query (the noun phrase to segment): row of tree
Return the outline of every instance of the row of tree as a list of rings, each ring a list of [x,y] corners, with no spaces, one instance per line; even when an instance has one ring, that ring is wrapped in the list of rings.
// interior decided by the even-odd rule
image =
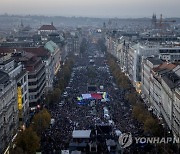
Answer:
[[[102,38],[97,41],[97,46],[100,52],[101,51],[103,53],[107,51],[107,48],[105,44],[105,39]]]
[[[40,145],[41,133],[46,130],[49,126],[50,124],[51,116],[47,109],[44,109],[42,110],[33,116],[32,122],[29,127],[24,129],[25,130],[21,130],[18,134],[14,144],[15,144],[15,148],[12,148],[10,152],[10,153],[15,154],[22,154],[26,153],[28,154],[32,154],[36,153],[36,151],[40,150]]]
[[[52,107],[55,103],[59,102],[60,97],[66,86],[67,86],[70,79],[72,70],[74,63],[75,58],[72,54],[68,56],[67,60],[66,60],[64,65],[62,66],[61,70],[57,75],[57,80],[55,85],[54,86],[54,90],[46,95],[46,104],[50,107]]]
[[[143,124],[145,132],[150,134],[153,135],[158,135],[158,136],[162,135],[161,130],[162,130],[161,126],[156,118],[153,117],[151,113],[150,114],[144,106],[143,103],[137,94],[135,90],[127,76],[122,72],[117,62],[116,58],[109,54],[107,54],[107,61],[111,71],[118,85],[126,91],[125,99],[133,106],[133,115],[139,122]]]
[[[144,105],[144,103],[140,97],[137,93],[135,89],[132,85],[127,76],[126,77],[124,73],[122,73],[118,64],[116,58],[111,55],[107,53],[107,61],[110,67],[110,69],[112,73],[115,78],[118,85],[126,91],[125,98],[132,106],[133,107],[132,112],[132,116],[136,119],[142,124],[143,124],[144,133],[147,135],[149,135],[158,137],[164,137],[168,135],[169,135],[159,123],[159,120],[154,116],[150,113]],[[166,144],[166,146],[163,144],[157,144],[156,147],[156,152],[161,153],[174,153],[178,151],[178,149],[176,145],[174,144]]]
[[[81,43],[80,46],[80,53],[82,53],[82,54],[87,51],[88,47],[88,42],[86,38],[83,38]]]
[[[35,151],[40,151],[40,147],[41,133],[43,132],[49,127],[51,119],[51,116],[47,109],[43,108],[42,110],[35,114],[29,127],[19,132],[17,137],[15,141],[15,148],[11,149],[11,152],[9,153],[18,154],[25,154],[23,153],[32,154],[37,152]],[[67,59],[59,72],[56,77],[57,79],[56,83],[54,86],[54,90],[50,93],[46,95],[46,100],[45,98],[46,105],[50,107],[52,106],[59,101],[60,96],[64,89],[67,85],[70,79],[71,74],[73,65],[74,63],[74,55],[69,55]]]
[[[107,53],[107,62],[110,67],[111,72],[115,79],[117,84],[122,88],[126,90],[131,89],[132,85],[130,83],[129,79],[125,76],[123,72],[121,72],[120,68],[117,62],[116,63],[116,59],[111,55]]]

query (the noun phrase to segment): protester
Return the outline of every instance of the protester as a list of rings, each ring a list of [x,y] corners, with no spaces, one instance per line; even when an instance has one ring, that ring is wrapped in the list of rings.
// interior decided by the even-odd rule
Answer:
[[[65,91],[68,93],[67,97],[61,96],[59,102],[63,102],[63,105],[56,105],[50,109],[52,116],[55,120],[55,124],[49,129],[42,133],[42,153],[60,153],[60,151],[64,149],[68,149],[69,143],[72,138],[72,132],[74,129],[83,130],[89,129],[97,124],[101,124],[108,123],[108,120],[104,118],[103,111],[103,107],[108,107],[110,114],[110,118],[114,121],[113,130],[117,129],[123,132],[130,132],[134,135],[138,135],[142,132],[141,125],[135,120],[133,118],[131,113],[132,109],[128,102],[125,101],[123,92],[124,93],[123,89],[119,88],[115,85],[115,80],[111,77],[111,74],[107,65],[105,62],[105,57],[96,56],[94,59],[94,64],[89,63],[90,58],[88,54],[84,54],[81,59],[79,56],[76,61],[68,87]],[[101,102],[101,100],[95,100],[95,106],[90,105],[92,100],[82,100],[87,104],[78,104],[77,96],[79,98],[82,94],[89,93],[87,86],[92,84],[97,86],[97,90],[92,93],[96,93],[97,91],[106,92],[109,96],[110,101],[105,102]],[[103,86],[103,90],[98,87]],[[91,75],[94,74],[95,76]]]

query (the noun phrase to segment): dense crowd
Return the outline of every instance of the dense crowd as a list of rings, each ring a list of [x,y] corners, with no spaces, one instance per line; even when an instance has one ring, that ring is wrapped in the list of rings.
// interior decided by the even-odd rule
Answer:
[[[134,137],[142,133],[141,125],[133,118],[131,113],[132,109],[131,105],[124,99],[124,90],[117,86],[106,63],[105,58],[103,54],[99,54],[98,56],[94,57],[88,54],[84,54],[83,56],[77,57],[69,83],[65,90],[67,92],[67,96],[65,97],[62,95],[59,103],[52,108],[50,110],[52,116],[55,120],[55,123],[48,129],[42,133],[42,141],[41,145],[42,149],[42,153],[60,153],[60,151],[64,149],[68,149],[69,144],[72,138],[72,131],[76,129],[77,130],[84,130],[89,129],[97,124],[103,124],[108,123],[108,120],[104,118],[103,113],[103,107],[107,107],[110,112],[110,116],[114,123],[112,126],[114,130],[119,130],[122,132],[131,132]],[[93,100],[84,100],[88,103],[84,105],[79,105],[78,102],[77,97],[82,96],[80,95],[89,92],[87,87],[89,84],[93,84],[97,86],[97,91],[102,91],[107,92],[109,97],[110,101],[106,102],[101,102],[101,100],[95,100],[95,106],[90,105]],[[89,61],[93,58],[95,63],[91,64],[90,65]],[[100,86],[103,86],[103,89],[100,89]],[[95,76],[91,76],[92,72]]]

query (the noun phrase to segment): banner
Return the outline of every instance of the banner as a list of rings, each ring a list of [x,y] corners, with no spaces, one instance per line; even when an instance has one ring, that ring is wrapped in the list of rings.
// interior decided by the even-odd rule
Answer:
[[[18,109],[21,110],[22,110],[23,105],[22,104],[22,90],[21,86],[18,86],[17,90],[18,94]]]

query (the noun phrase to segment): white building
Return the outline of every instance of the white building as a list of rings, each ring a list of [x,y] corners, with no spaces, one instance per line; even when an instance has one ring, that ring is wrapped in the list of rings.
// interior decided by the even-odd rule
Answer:
[[[175,64],[167,63],[154,59],[156,58],[150,57],[152,58],[147,58],[143,60],[142,67],[142,87],[141,85],[142,90],[142,94],[143,98],[147,104],[152,110],[155,115],[160,118],[163,118],[168,127],[172,131],[175,136],[179,136],[180,124],[180,99],[179,95],[180,83],[180,66]]]
[[[160,59],[170,62],[180,61],[180,47],[162,47],[164,48],[160,48],[159,51],[159,55]]]
[[[171,71],[162,76],[161,82],[162,86],[162,91],[161,95],[162,101],[162,114],[169,128],[171,129],[175,136],[179,136],[180,134],[180,121],[179,121],[180,119],[179,114],[180,116],[179,107],[180,101],[179,97],[180,81],[180,66],[178,65]]]
[[[142,65],[141,81],[141,93],[143,94],[142,96],[146,103],[150,102],[150,94],[153,88],[154,90],[155,88],[152,86],[150,86],[151,82],[152,79],[150,79],[154,76],[151,76],[152,70],[153,68],[157,67],[164,62],[162,62],[162,61],[154,57],[148,57],[144,59],[143,58]],[[154,80],[156,81],[156,88],[158,90],[159,85],[158,81]],[[158,91],[157,93],[159,93]]]
[[[152,44],[141,44],[139,43],[131,47],[130,48],[128,52],[128,68],[129,66],[128,73],[129,77],[133,84],[136,88],[137,92],[138,91],[140,90],[141,78],[141,67],[142,59],[153,55],[158,55],[158,52],[159,46],[155,44],[151,45]]]

